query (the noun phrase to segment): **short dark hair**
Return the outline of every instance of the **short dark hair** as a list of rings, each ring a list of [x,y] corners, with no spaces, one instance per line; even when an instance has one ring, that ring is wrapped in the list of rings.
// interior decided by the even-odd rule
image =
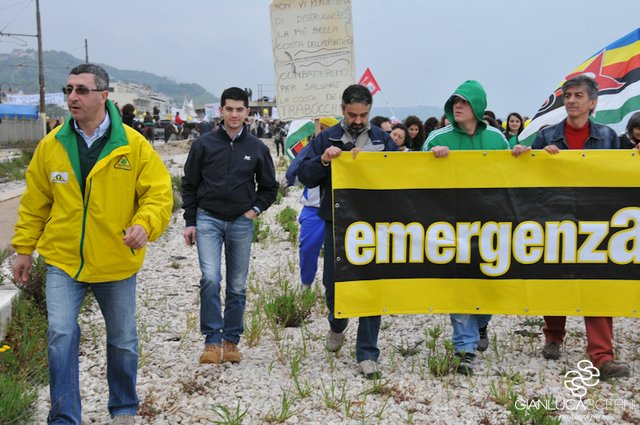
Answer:
[[[223,91],[221,98],[221,107],[225,107],[226,100],[233,100],[242,101],[245,107],[249,109],[249,101],[247,93],[243,89],[236,87],[230,87]]]
[[[360,103],[368,106],[372,105],[372,97],[371,93],[368,88],[362,85],[358,84],[354,84],[347,87],[344,91],[342,97],[342,106],[355,103]]]
[[[390,119],[388,117],[380,116],[376,116],[370,120],[371,125],[376,125],[374,126],[380,127],[382,123],[387,122],[391,123]]]
[[[588,96],[590,100],[598,100],[598,95],[599,87],[597,81],[590,77],[585,74],[580,74],[566,81],[562,88],[562,92],[563,96],[565,95],[567,90],[574,87],[580,86],[584,86],[587,92]]]
[[[403,124],[401,123],[397,123],[392,126],[392,131],[396,129],[400,129],[404,132],[405,136],[403,146],[408,147],[408,146],[411,141],[407,127]]]
[[[133,104],[127,103],[122,107],[121,111],[123,115],[126,114],[133,114],[135,110],[135,108]]]
[[[96,85],[96,89],[101,90],[108,90],[109,86],[109,78],[108,74],[105,69],[100,66],[95,64],[86,63],[75,66],[70,72],[69,75],[77,75],[87,73],[94,75],[94,81]]]
[[[490,110],[485,110],[483,115],[486,117],[487,116],[495,120],[496,118],[496,116],[494,112]]]
[[[626,129],[627,134],[631,134],[634,128],[640,128],[640,112],[635,112],[630,118],[627,124]]]

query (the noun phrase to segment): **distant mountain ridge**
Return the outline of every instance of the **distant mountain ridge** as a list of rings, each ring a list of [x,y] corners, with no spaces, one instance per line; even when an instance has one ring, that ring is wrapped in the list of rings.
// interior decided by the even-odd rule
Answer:
[[[181,105],[184,98],[193,99],[194,104],[200,104],[217,102],[218,98],[198,84],[192,83],[178,83],[166,77],[162,77],[152,73],[143,71],[123,70],[104,64],[100,64],[108,72],[111,80],[134,83],[143,84],[176,100]],[[0,80],[3,84],[1,88],[6,91],[10,86],[13,90],[21,90],[25,93],[35,94],[39,92],[38,79],[37,52],[29,48],[28,50],[15,50],[10,53],[0,54]],[[70,69],[84,61],[65,52],[48,50],[43,52],[43,59],[45,70],[45,86],[48,92],[59,92],[61,87],[65,84]]]
[[[429,106],[419,105],[421,106],[401,107],[393,107],[393,111],[398,120],[403,121],[408,115],[414,115],[421,119],[424,122],[428,117],[434,116],[439,119],[445,113],[442,107]],[[374,97],[374,104],[370,116],[371,118],[378,115],[391,118],[392,113],[389,107],[381,106],[376,106],[376,101]]]

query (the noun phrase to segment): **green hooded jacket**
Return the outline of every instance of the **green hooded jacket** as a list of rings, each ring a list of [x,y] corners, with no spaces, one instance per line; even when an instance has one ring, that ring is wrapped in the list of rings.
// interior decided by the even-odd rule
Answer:
[[[509,145],[503,134],[497,129],[487,125],[483,120],[483,116],[487,105],[486,98],[486,94],[482,86],[476,81],[472,80],[468,80],[459,86],[445,104],[445,114],[451,124],[445,127],[431,132],[422,149],[424,151],[429,151],[435,146],[446,146],[453,150],[494,150],[509,149]],[[453,105],[455,96],[461,97],[468,101],[471,106],[478,123],[477,127],[474,134],[470,136],[455,122],[453,112]]]

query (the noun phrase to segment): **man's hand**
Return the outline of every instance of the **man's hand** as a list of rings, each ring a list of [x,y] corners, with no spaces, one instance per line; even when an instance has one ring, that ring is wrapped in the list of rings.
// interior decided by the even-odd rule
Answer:
[[[517,157],[526,152],[530,151],[531,149],[531,147],[518,144],[517,146],[516,144],[512,150],[512,156]]]
[[[332,159],[337,158],[342,153],[341,149],[335,146],[330,146],[325,150],[321,156],[321,161],[326,164],[326,163],[330,163]]]
[[[136,224],[126,229],[123,239],[124,244],[129,247],[133,249],[140,249],[144,247],[148,240],[148,236],[146,230],[140,225]]]
[[[32,263],[32,259],[31,255],[21,254],[17,254],[13,264],[13,277],[16,282],[24,284],[29,280],[30,274],[30,270]]]
[[[356,158],[358,154],[358,153],[362,151],[362,149],[357,147],[354,147],[351,151],[353,155],[353,159],[357,159]]]
[[[183,236],[186,244],[190,246],[195,245],[196,241],[196,226],[187,226],[183,232]]]
[[[257,216],[257,214],[252,208],[244,213],[244,216],[252,220],[254,220]]]
[[[449,148],[446,146],[436,146],[431,149],[431,152],[434,154],[435,158],[442,158],[447,157],[449,152]]]
[[[560,149],[557,146],[553,145],[548,145],[543,148],[547,153],[552,154],[556,154],[560,153]]]

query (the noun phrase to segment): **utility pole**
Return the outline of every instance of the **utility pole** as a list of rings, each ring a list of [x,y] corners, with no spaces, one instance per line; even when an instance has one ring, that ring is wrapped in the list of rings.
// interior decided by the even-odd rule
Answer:
[[[39,79],[39,112],[43,114],[46,112],[45,103],[45,91],[44,70],[43,61],[42,38],[40,15],[39,0],[36,0],[36,9],[37,31],[38,57]]]
[[[89,64],[88,48],[88,44],[87,39],[84,40],[85,44],[85,63]]]

